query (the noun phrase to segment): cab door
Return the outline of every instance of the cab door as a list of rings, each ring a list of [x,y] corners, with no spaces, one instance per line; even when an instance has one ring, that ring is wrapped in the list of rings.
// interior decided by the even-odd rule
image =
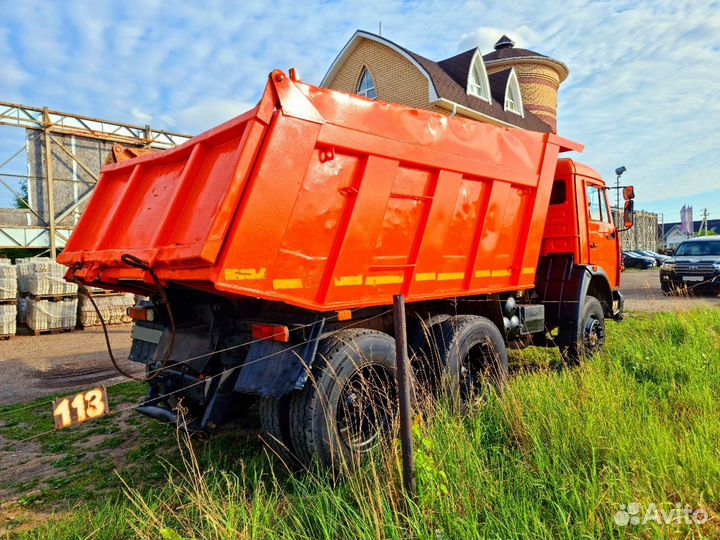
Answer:
[[[588,260],[591,265],[596,265],[602,268],[605,272],[613,289],[619,287],[619,264],[618,233],[609,209],[607,190],[601,183],[595,182],[590,179],[585,179],[585,194],[588,226],[587,231]]]

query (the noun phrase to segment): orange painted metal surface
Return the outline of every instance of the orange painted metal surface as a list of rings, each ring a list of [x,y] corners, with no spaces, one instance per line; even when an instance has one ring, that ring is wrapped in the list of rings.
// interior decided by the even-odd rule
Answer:
[[[576,264],[586,264],[598,266],[604,270],[612,290],[620,286],[620,245],[617,228],[605,211],[610,208],[606,187],[599,173],[586,165],[567,159],[559,159],[555,175],[556,182],[565,182],[565,200],[549,206],[540,256],[562,253],[572,254]],[[591,219],[587,196],[588,187],[599,188],[604,202],[602,217],[599,221]]]
[[[88,207],[58,261],[70,266],[68,277],[119,288],[121,280],[149,280],[145,272],[122,264],[120,256],[127,253],[148,261],[162,281],[179,283],[233,297],[265,298],[319,311],[392,304],[392,295],[403,292],[408,302],[532,288],[559,151],[582,150],[582,146],[553,135],[506,128],[367,99],[305,84],[276,71],[256,108],[173,149],[106,166]]]

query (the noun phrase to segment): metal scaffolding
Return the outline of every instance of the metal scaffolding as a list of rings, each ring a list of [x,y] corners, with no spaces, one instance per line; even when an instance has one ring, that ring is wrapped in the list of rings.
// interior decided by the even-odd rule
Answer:
[[[72,217],[76,220],[90,197],[98,180],[102,160],[84,161],[76,149],[76,142],[97,142],[97,154],[108,153],[107,145],[119,144],[139,148],[167,149],[187,141],[189,135],[153,129],[149,126],[139,126],[10,103],[0,102],[0,124],[25,129],[27,136],[25,144],[4,160],[0,160],[0,190],[8,190],[21,208],[0,208],[0,248],[46,248],[53,258],[66,243],[75,225],[67,220]],[[26,152],[29,170],[31,157],[30,148],[43,150],[32,156],[38,169],[37,174],[15,174],[3,171],[14,160]],[[59,184],[73,182],[74,198],[58,204]],[[24,194],[11,186],[11,180],[20,180],[32,185],[33,189]],[[72,178],[66,178],[57,173],[59,163],[72,172]]]

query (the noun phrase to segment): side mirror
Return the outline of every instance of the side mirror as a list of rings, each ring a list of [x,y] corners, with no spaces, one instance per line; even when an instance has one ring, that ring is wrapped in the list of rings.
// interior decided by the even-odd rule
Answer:
[[[635,198],[634,190],[634,186],[628,186],[623,188],[623,197],[626,201],[631,200]]]
[[[634,201],[631,199],[625,202],[624,206],[623,215],[624,226],[627,230],[632,227],[634,223]]]

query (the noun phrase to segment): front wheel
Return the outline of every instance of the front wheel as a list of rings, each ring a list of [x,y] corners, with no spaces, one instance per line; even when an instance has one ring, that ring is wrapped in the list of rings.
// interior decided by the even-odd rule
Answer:
[[[584,302],[580,320],[577,326],[577,333],[571,342],[563,352],[564,359],[568,365],[578,365],[584,357],[588,357],[593,355],[599,351],[604,346],[606,334],[606,328],[604,314],[601,303],[593,296],[587,295]]]

